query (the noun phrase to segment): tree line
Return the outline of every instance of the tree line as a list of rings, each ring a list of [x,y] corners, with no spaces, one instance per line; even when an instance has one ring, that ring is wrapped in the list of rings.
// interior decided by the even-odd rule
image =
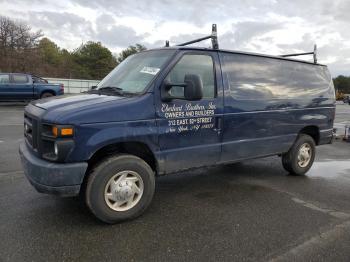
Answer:
[[[143,45],[139,44],[129,46],[119,54],[115,56],[110,50],[99,42],[88,41],[72,51],[60,47],[43,35],[42,31],[33,32],[30,26],[18,21],[15,21],[7,17],[0,16],[0,72],[14,72],[31,73],[40,76],[64,78],[95,79],[101,79],[127,57],[132,54],[147,49]]]
[[[341,75],[340,75],[335,78],[333,78],[334,87],[335,87],[337,93],[342,94],[350,94],[350,77],[345,76]]]

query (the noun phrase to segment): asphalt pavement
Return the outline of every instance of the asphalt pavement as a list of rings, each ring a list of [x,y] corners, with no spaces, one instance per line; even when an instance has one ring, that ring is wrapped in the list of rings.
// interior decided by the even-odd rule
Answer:
[[[78,198],[63,198],[37,193],[24,177],[17,152],[19,143],[23,138],[23,105],[0,105],[0,261],[350,261],[350,143],[337,140],[333,144],[318,147],[316,160],[312,168],[305,177],[290,177],[283,168],[279,157],[272,157],[223,166],[196,170],[157,178],[155,197],[148,211],[136,220],[114,225],[105,225],[94,218]],[[339,104],[337,108],[336,124],[343,127],[345,122],[350,120],[350,106]]]

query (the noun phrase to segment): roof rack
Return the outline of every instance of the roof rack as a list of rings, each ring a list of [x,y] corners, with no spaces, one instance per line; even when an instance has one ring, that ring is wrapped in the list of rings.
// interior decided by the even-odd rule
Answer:
[[[317,46],[315,43],[314,48],[315,49],[311,52],[299,53],[291,54],[281,55],[281,57],[289,57],[298,56],[309,55],[313,55],[313,59],[315,64],[317,63]]]
[[[209,39],[211,39],[212,45],[212,49],[218,49],[219,47],[217,35],[217,28],[216,24],[213,24],[212,27],[212,31],[211,35],[210,35],[200,38],[193,40],[180,44],[176,45],[179,46],[184,46],[199,42]],[[165,44],[165,47],[169,47],[169,41],[167,40]]]
[[[212,45],[212,49],[219,49],[218,39],[217,34],[217,26],[216,24],[212,24],[212,31],[211,35],[206,36],[196,39],[186,42],[176,45],[179,46],[184,46],[203,41],[209,39],[211,39]],[[288,54],[284,55],[280,55],[280,57],[291,57],[307,55],[313,55],[313,61],[316,65],[317,63],[317,46],[315,43],[314,48],[315,49],[311,52],[299,53]],[[165,47],[169,47],[170,45],[168,40],[166,40],[165,43]]]

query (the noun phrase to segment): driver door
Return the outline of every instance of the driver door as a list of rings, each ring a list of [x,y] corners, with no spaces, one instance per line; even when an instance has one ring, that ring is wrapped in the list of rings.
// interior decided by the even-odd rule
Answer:
[[[195,101],[187,101],[183,99],[174,99],[169,102],[161,101],[160,95],[156,104],[156,115],[159,132],[159,144],[162,157],[164,160],[164,168],[166,173],[174,172],[185,169],[196,167],[213,165],[220,160],[221,152],[221,131],[223,107],[223,101],[222,82],[217,52],[188,51],[178,54],[175,62],[168,66],[166,75],[161,81],[158,89],[160,93],[161,86],[164,82],[177,83],[184,83],[185,76],[189,74],[196,74],[201,78],[203,85],[203,95],[202,99]],[[173,86],[170,91],[171,95],[175,97],[184,97],[184,87],[178,86]]]

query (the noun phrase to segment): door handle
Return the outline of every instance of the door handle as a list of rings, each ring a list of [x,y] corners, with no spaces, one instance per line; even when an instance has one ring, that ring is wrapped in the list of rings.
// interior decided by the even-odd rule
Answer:
[[[214,131],[218,132],[219,135],[221,133],[222,125],[222,118],[221,116],[217,116],[215,119],[215,122]]]

